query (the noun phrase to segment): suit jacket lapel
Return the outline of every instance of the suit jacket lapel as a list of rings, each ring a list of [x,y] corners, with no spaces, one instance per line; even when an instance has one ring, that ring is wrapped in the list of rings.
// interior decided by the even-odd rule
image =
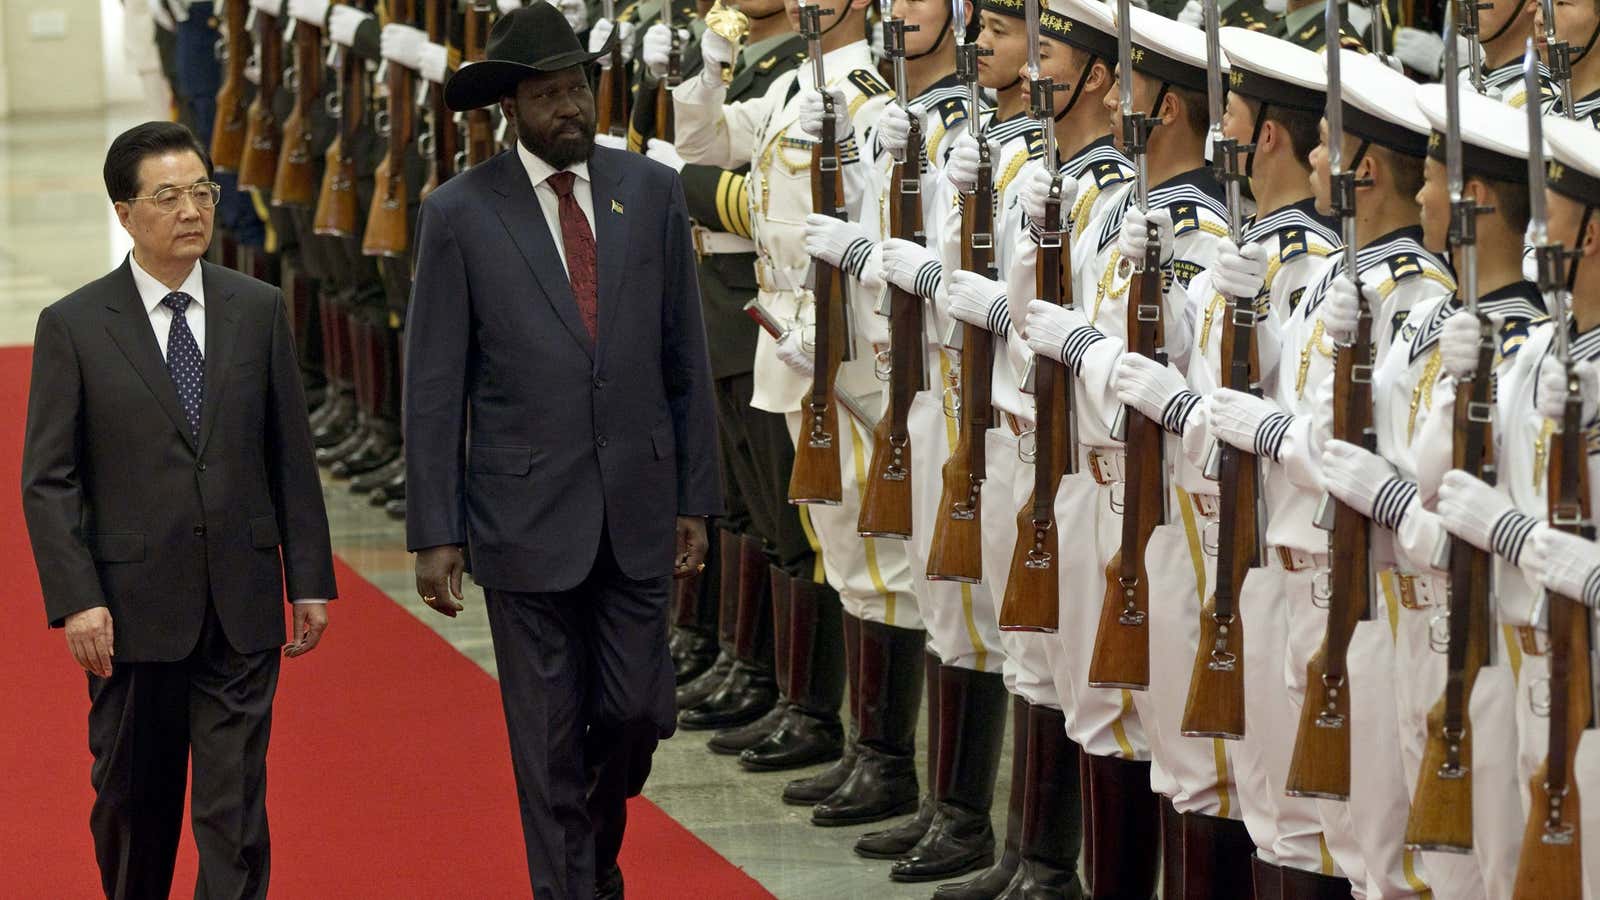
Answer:
[[[137,373],[144,382],[181,436],[193,450],[197,449],[169,371],[162,356],[146,310],[134,281],[129,263],[125,261],[113,282],[118,288],[118,296],[108,299],[106,307],[113,314],[108,316],[107,331]]]
[[[495,190],[499,196],[495,202],[496,212],[541,287],[546,298],[580,347],[592,358],[594,353],[588,333],[579,316],[568,278],[545,219],[539,200],[516,153],[508,152],[497,156],[500,171]]]
[[[628,230],[625,212],[628,198],[624,189],[625,175],[611,162],[611,154],[619,152],[598,147],[589,164],[594,215],[597,264],[597,291],[598,307],[597,330],[600,347],[596,354],[597,358],[603,355],[619,307],[624,301],[619,285],[626,253]]]
[[[202,262],[202,275],[205,298],[206,333],[204,353],[205,375],[205,388],[201,418],[201,436],[197,452],[203,453],[218,415],[238,327],[238,315],[231,298],[233,293],[220,285],[209,264]]]

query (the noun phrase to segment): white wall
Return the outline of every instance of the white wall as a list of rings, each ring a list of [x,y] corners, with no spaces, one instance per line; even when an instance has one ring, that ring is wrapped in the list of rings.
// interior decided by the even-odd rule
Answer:
[[[101,0],[0,0],[0,110],[13,115],[98,110],[106,102],[105,49],[102,39]]]

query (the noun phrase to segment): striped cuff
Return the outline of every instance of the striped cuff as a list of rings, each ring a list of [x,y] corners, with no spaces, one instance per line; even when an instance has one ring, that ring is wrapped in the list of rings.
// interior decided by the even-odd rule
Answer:
[[[1090,347],[1107,338],[1100,330],[1090,324],[1076,328],[1068,334],[1063,343],[1062,352],[1063,359],[1073,370],[1075,374],[1081,374],[1082,358]]]
[[[920,267],[914,279],[914,292],[925,299],[934,299],[942,282],[943,276],[942,264],[936,260],[930,260]]]
[[[1490,533],[1490,545],[1493,552],[1515,565],[1519,565],[1520,555],[1529,536],[1538,523],[1538,520],[1514,510],[1507,510],[1494,524]]]
[[[845,271],[857,279],[861,279],[875,243],[865,238],[857,238],[850,243],[841,257],[839,268]]]
[[[1285,435],[1293,420],[1291,415],[1281,412],[1276,412],[1267,416],[1257,428],[1255,440],[1255,455],[1268,458],[1275,462],[1279,461],[1282,443]]]
[[[1595,567],[1589,574],[1584,583],[1583,594],[1583,603],[1592,608],[1600,607],[1600,567]]]
[[[1007,336],[1012,326],[1006,295],[1002,294],[995,298],[990,307],[987,319],[987,327],[989,331],[1003,338]]]
[[[1387,529],[1397,530],[1418,493],[1418,488],[1415,483],[1395,477],[1388,480],[1380,487],[1373,501],[1371,518],[1374,522]]]
[[[849,137],[838,143],[837,148],[838,157],[841,165],[847,165],[854,164],[860,161],[860,152],[854,132]]]
[[[1200,395],[1190,390],[1182,390],[1169,400],[1162,412],[1162,427],[1167,431],[1182,437],[1189,415],[1202,399]]]

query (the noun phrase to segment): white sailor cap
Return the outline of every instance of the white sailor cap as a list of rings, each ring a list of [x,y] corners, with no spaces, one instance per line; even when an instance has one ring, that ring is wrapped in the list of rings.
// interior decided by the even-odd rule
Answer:
[[[1343,125],[1346,131],[1364,140],[1407,155],[1421,158],[1426,154],[1431,127],[1415,101],[1417,84],[1384,63],[1376,56],[1340,49],[1341,82],[1343,105]]]
[[[1525,112],[1469,90],[1462,90],[1460,97],[1460,127],[1463,173],[1493,180],[1526,184],[1528,180],[1527,161],[1529,147]],[[1432,127],[1428,151],[1429,157],[1440,162],[1446,162],[1448,118],[1445,87],[1439,83],[1419,87],[1416,96],[1417,102]]]
[[[1587,206],[1600,206],[1600,132],[1595,131],[1586,121],[1572,121],[1556,116],[1545,116],[1543,120],[1544,134],[1551,155],[1547,163],[1547,187]]]
[[[1207,64],[1206,41],[1203,31],[1137,7],[1130,7],[1133,67],[1139,73],[1178,87],[1201,93],[1207,91]],[[1084,7],[1102,6],[1099,15],[1106,17],[1110,33],[1116,34],[1115,7],[1108,4],[1087,3]]]
[[[1040,22],[1042,36],[1062,42],[1086,52],[1099,59],[1114,63],[1118,57],[1118,37],[1110,7],[1099,0],[1049,0],[1041,3]]]
[[[1321,55],[1288,41],[1244,28],[1228,26],[1220,29],[1219,40],[1230,66],[1229,89],[1247,98],[1281,108],[1320,113],[1326,106],[1326,74]]]

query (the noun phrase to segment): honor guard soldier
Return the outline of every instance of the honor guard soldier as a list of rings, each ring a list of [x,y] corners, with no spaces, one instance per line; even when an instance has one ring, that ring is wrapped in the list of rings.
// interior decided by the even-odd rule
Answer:
[[[1237,27],[1253,31],[1264,32],[1271,30],[1279,18],[1279,13],[1271,11],[1262,0],[1232,0],[1226,3],[1219,3],[1219,19],[1221,27]],[[1196,27],[1202,27],[1204,13],[1202,0],[1189,0],[1175,18],[1181,23]]]
[[[787,332],[783,341],[764,333],[756,346],[752,406],[788,416],[791,436],[800,432],[802,400],[813,388],[810,330],[816,313],[808,284],[805,219],[812,210],[812,156],[823,130],[824,103],[815,83],[819,65],[838,116],[835,126],[843,197],[859,205],[870,180],[860,157],[860,142],[889,99],[889,88],[872,70],[868,44],[860,38],[862,2],[817,3],[822,21],[803,67],[774,80],[762,97],[727,104],[719,66],[731,59],[731,45],[709,31],[702,39],[703,71],[674,90],[679,151],[686,160],[717,166],[752,165],[747,185],[760,304]],[[856,531],[861,489],[854,476],[871,460],[871,433],[839,410],[837,451],[843,480],[841,505],[807,507],[829,583],[838,590],[845,607],[846,663],[858,673],[852,711],[861,717],[853,762],[785,793],[792,802],[817,803],[812,821],[825,825],[866,823],[909,811],[917,805],[917,784],[912,753],[920,687],[923,635],[917,615],[907,558],[900,542],[860,538]],[[836,386],[852,397],[882,391],[873,371],[872,353],[864,351],[841,367]],[[858,322],[864,322],[875,300],[849,290],[847,298]]]
[[[1477,4],[1477,46],[1482,49],[1470,53],[1466,64],[1458,74],[1464,84],[1474,91],[1519,108],[1528,102],[1523,73],[1523,52],[1526,41],[1536,33],[1540,0],[1491,0]],[[1559,95],[1548,68],[1542,60],[1539,64],[1540,106],[1546,112],[1553,107]],[[1472,69],[1474,59],[1478,70]]]
[[[1600,127],[1600,54],[1595,53],[1596,45],[1600,40],[1600,10],[1592,3],[1554,3],[1553,34],[1541,8],[1539,20],[1552,40],[1550,46],[1562,45],[1569,54],[1568,61],[1570,71],[1564,84],[1558,73],[1554,73],[1561,96],[1555,106],[1555,111],[1571,118],[1589,122],[1592,127]]]

